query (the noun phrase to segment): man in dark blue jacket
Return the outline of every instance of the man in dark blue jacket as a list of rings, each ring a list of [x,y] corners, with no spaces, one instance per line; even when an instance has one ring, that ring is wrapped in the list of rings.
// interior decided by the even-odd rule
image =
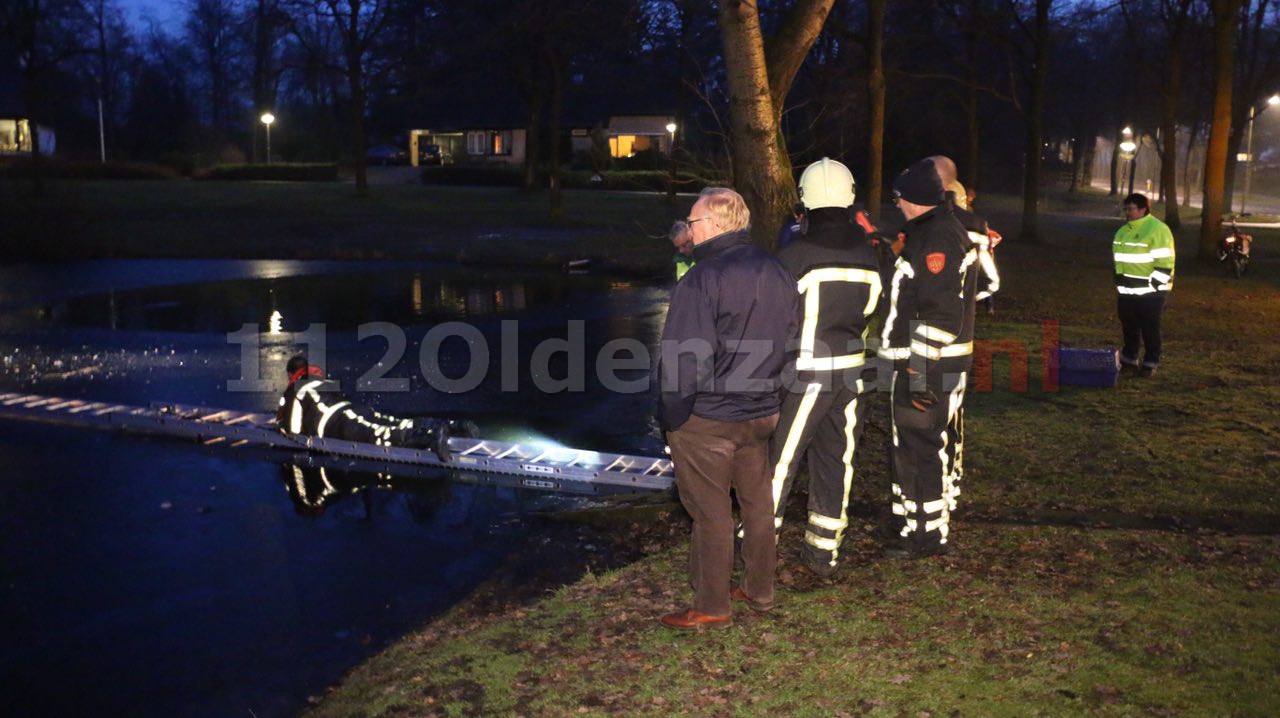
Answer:
[[[662,623],[672,628],[691,629],[732,625],[731,597],[760,612],[773,608],[773,578],[777,560],[768,459],[769,440],[778,421],[780,376],[784,364],[787,339],[795,334],[798,297],[794,278],[777,260],[750,242],[748,209],[740,194],[725,188],[703,190],[688,219],[694,245],[692,253],[695,264],[674,287],[661,344],[659,420],[671,449],[681,501],[693,519],[690,572],[695,594],[692,609],[663,616]],[[742,555],[745,567],[740,586],[731,586],[734,547],[731,490],[737,495],[744,532]]]

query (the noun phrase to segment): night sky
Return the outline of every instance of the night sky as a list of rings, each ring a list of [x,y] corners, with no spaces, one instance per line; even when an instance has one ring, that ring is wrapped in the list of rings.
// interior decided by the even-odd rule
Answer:
[[[136,27],[146,27],[149,20],[153,20],[160,24],[162,28],[170,32],[178,31],[181,18],[184,14],[181,0],[118,0],[118,4],[124,9],[131,23]]]

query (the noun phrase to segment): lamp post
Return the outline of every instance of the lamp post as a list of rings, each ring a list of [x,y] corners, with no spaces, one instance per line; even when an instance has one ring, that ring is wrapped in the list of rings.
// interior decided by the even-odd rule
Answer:
[[[676,167],[674,155],[676,133],[678,126],[673,120],[664,126],[670,135],[669,156],[669,171],[668,198],[674,202],[676,179]]]
[[[266,164],[271,165],[271,126],[275,120],[275,116],[269,112],[261,114],[260,121],[265,126],[266,136]]]
[[[1256,112],[1256,106],[1251,104],[1248,123],[1245,158],[1246,163],[1245,186],[1241,201],[1240,215],[1245,215],[1246,204],[1251,190],[1251,182],[1254,164],[1252,150],[1253,126]],[[1280,94],[1275,94],[1267,99],[1267,106],[1275,106],[1280,104]]]
[[[1129,126],[1125,126],[1122,131],[1124,138],[1118,147],[1121,151],[1121,157],[1128,161],[1127,171],[1128,177],[1129,194],[1133,194],[1134,171],[1136,168],[1136,155],[1137,145],[1132,139],[1132,130]]]

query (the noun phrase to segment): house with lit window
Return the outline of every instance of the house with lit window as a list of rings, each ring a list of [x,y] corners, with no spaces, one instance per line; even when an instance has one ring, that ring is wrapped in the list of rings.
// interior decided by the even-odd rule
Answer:
[[[51,155],[55,148],[56,136],[50,128],[40,126],[32,127],[23,102],[18,65],[15,57],[0,47],[0,157],[13,156],[29,156],[32,152],[32,129],[40,132],[39,142],[42,155]]]
[[[458,97],[436,103],[434,110],[421,112],[423,123],[407,131],[411,164],[486,164],[523,165],[527,152],[528,115],[518,92],[497,82],[490,82],[491,95],[476,96],[470,87]],[[672,150],[672,132],[667,128],[675,122],[671,98],[640,92],[636,82],[616,82],[600,78],[592,81],[582,73],[575,73],[567,90],[560,126],[562,155],[566,161],[575,153],[590,150],[596,136],[603,134],[612,157],[625,158],[645,150],[655,149],[665,154]]]

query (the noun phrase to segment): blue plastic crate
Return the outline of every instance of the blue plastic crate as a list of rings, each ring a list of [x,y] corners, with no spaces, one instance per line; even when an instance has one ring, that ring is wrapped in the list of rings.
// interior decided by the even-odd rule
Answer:
[[[1117,384],[1120,370],[1119,351],[1113,350],[1059,347],[1057,354],[1058,383],[1063,385],[1112,388]]]

